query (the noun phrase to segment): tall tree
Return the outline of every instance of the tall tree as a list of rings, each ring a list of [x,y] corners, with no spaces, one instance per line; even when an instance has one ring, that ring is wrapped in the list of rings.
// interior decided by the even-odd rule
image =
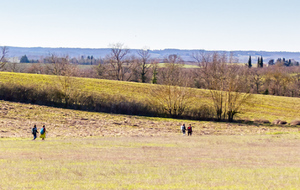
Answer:
[[[289,58],[288,65],[288,66],[292,66],[291,58],[290,60]]]
[[[30,62],[27,56],[25,55],[21,57],[20,62],[21,63],[29,63]]]
[[[158,68],[157,63],[153,63],[152,66],[152,84],[157,84],[157,82]]]
[[[261,68],[261,62],[260,57],[258,57],[257,64],[258,69],[260,66]]]
[[[260,67],[263,68],[263,57],[261,55],[260,63]]]
[[[248,65],[249,69],[250,68],[252,67],[252,63],[251,56],[249,56]]]
[[[109,56],[107,57],[108,61],[111,66],[113,75],[114,75],[116,80],[125,80],[124,76],[126,71],[125,70],[125,65],[128,64],[128,60],[126,60],[126,56],[128,55],[129,51],[129,49],[124,47],[124,44],[120,43],[115,43],[117,44],[111,44],[111,52]]]
[[[140,58],[140,59],[139,63],[140,61],[141,73],[140,71],[141,79],[142,83],[145,83],[147,78],[146,75],[149,70],[150,66],[149,60],[150,62],[150,56],[149,49],[144,49],[142,50],[138,50],[137,52]]]

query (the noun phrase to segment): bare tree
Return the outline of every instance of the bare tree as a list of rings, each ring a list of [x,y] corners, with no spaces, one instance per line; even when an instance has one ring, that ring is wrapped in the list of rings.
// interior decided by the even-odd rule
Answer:
[[[0,66],[0,70],[3,69],[7,62],[6,57],[6,56],[8,52],[8,47],[4,46],[2,48],[1,46],[1,51]]]
[[[246,103],[250,96],[249,92],[245,93],[241,93],[247,84],[247,79],[246,72],[245,68],[237,65],[227,65],[228,62],[226,54],[221,54],[216,52],[212,54],[204,55],[203,56],[200,63],[201,69],[201,80],[204,80],[205,87],[210,90],[210,95],[213,102],[213,106],[218,120],[227,119],[232,122],[234,117],[238,112],[239,113],[243,105]]]
[[[150,56],[151,56],[149,52],[149,49],[141,49],[143,50],[138,50],[137,52],[140,58],[141,70],[140,75],[141,73],[141,79],[142,83],[145,83],[147,78],[146,75],[149,70],[150,66]]]
[[[288,87],[290,82],[291,84],[292,80],[292,76],[281,66],[276,66],[278,67],[273,67],[267,70],[269,71],[264,75],[265,85],[271,95],[284,96],[288,94]]]
[[[211,55],[210,53],[207,53],[201,50],[199,51],[194,52],[191,54],[191,58],[195,60],[199,67],[203,67],[208,63],[211,61],[212,60],[210,60],[212,56]]]
[[[171,117],[179,117],[190,107],[194,97],[192,93],[191,88],[187,88],[187,81],[185,78],[183,67],[183,61],[179,56],[175,55],[169,55],[165,60],[165,67],[161,69],[161,82],[160,80],[161,85],[154,85],[151,90],[152,101],[158,103],[163,110]]]
[[[252,68],[250,72],[250,82],[252,89],[253,87],[255,91],[254,92],[258,94],[260,93],[260,90],[263,83],[263,75],[262,70],[254,68]]]
[[[47,71],[45,72],[52,74],[62,76],[67,76],[65,75],[71,76],[75,76],[77,73],[77,69],[76,65],[70,63],[69,56],[64,56],[60,57],[55,55],[56,54],[52,54],[52,55],[44,59],[44,63],[45,61],[47,63],[46,68]]]
[[[184,65],[184,63],[180,56],[176,55],[177,54],[172,54],[165,58],[164,61],[165,63],[164,68],[161,69],[161,81],[160,83],[167,85],[173,85],[186,86],[185,84],[181,84],[181,82],[184,82],[183,77],[182,69]]]
[[[76,76],[78,73],[78,69],[76,65],[70,63],[69,56],[65,56],[59,57],[53,54],[44,60],[48,63],[46,67],[47,71],[48,69],[47,73],[51,73],[52,74],[57,75],[57,81],[55,84],[56,90],[57,88],[60,93],[56,95],[63,101],[61,103],[65,104],[65,107],[67,107],[74,102],[74,99],[76,99],[77,89],[76,90],[76,85],[74,85],[74,80],[73,76]]]
[[[154,85],[153,83],[153,85],[150,92],[151,96],[151,103],[155,102],[156,104],[160,105],[161,109],[166,112],[169,116],[174,117],[176,118],[181,116],[191,105],[194,98],[190,88],[188,88],[181,86],[174,86],[170,84],[164,85]]]
[[[111,44],[111,52],[109,56],[107,56],[108,63],[109,63],[111,67],[111,71],[117,80],[124,80],[124,76],[126,71],[126,68],[125,67],[129,65],[128,61],[126,58],[127,54],[129,53],[129,49],[125,48],[123,44],[119,43],[115,43],[117,44]]]

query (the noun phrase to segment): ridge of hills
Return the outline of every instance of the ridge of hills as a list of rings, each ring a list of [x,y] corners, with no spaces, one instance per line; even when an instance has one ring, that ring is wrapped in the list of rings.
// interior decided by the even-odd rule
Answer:
[[[55,54],[61,56],[68,55],[72,57],[90,56],[92,55],[96,58],[103,58],[110,53],[110,48],[58,48],[36,47],[18,47],[8,46],[9,50],[7,57],[12,58],[19,58],[25,54],[30,59],[38,59],[42,57],[45,57],[51,54]],[[294,52],[258,51],[243,51],[239,50],[237,51],[231,51],[237,59],[239,63],[247,63],[249,56],[252,56],[254,63],[258,56],[263,56],[265,63],[271,59],[284,58],[289,59],[293,59],[300,62],[300,52]],[[184,61],[193,61],[191,56],[193,52],[200,51],[210,53],[215,51],[199,50],[173,49],[163,49],[161,50],[150,50],[151,57],[154,58],[162,59],[171,54],[176,54],[181,56]],[[130,55],[137,55],[137,49],[130,49]],[[224,51],[220,51],[221,52],[229,53],[230,51]]]

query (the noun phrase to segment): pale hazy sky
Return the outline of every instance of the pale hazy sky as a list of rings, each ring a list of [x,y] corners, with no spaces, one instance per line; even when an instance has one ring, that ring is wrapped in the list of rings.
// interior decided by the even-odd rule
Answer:
[[[18,0],[0,0],[0,15],[1,19],[0,32],[0,45],[28,47],[71,47],[94,48],[107,48],[110,43],[122,42],[130,48],[142,48],[146,46],[152,49],[163,49],[167,48],[188,49],[229,50],[300,51],[300,1],[296,0],[19,0]]]

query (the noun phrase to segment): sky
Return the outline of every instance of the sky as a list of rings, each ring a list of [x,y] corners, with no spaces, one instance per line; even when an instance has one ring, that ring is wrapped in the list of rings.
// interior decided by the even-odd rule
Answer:
[[[1,19],[0,30],[0,46],[37,47],[66,47],[89,48],[106,48],[115,43],[123,43],[127,48],[136,49],[146,48],[153,49],[190,49],[223,50],[287,51],[300,52],[300,1],[296,0],[0,0],[0,15]]]

